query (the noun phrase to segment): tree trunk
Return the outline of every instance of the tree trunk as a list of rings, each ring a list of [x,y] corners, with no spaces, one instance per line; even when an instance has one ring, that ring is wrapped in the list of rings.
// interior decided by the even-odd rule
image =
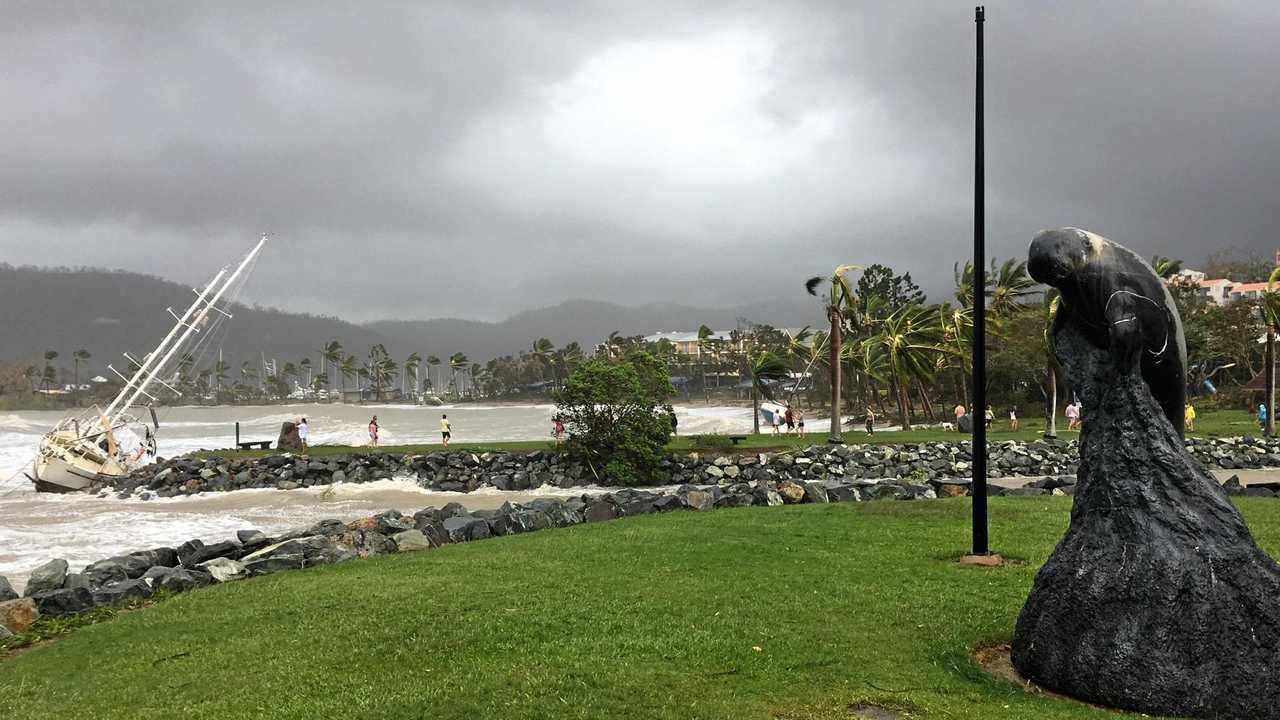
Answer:
[[[896,367],[892,369],[892,378],[896,389],[896,393],[900,416],[902,429],[907,432],[912,429],[910,423],[910,418],[907,407],[908,405],[908,400],[905,387],[900,378],[898,369]]]
[[[757,435],[760,433],[759,424],[760,398],[758,388],[757,389],[753,383],[752,391],[753,409],[753,434]]]
[[[828,338],[831,381],[830,428],[828,442],[842,443],[841,402],[841,370],[840,353],[842,341],[841,336],[841,318],[839,312],[836,308],[829,308],[828,313],[831,324],[831,330]]]
[[[1047,368],[1047,378],[1048,392],[1046,398],[1046,426],[1045,437],[1050,438],[1056,437],[1057,380],[1056,373],[1051,361]]]
[[[922,381],[917,380],[917,389],[927,418],[930,423],[936,423],[936,417],[929,399]]]
[[[1275,328],[1269,325],[1267,329],[1265,361],[1266,399],[1266,407],[1267,411],[1265,427],[1265,436],[1270,437],[1274,436],[1275,426],[1274,412],[1276,389],[1275,366]]]

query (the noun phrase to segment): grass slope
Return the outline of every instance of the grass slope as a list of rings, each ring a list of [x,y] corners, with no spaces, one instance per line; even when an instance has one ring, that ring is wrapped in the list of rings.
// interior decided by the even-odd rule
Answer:
[[[1035,573],[1067,525],[1069,498],[997,498],[992,500],[992,532],[996,549],[1027,563],[999,569],[960,568],[952,561],[968,542],[968,502],[956,500],[755,508],[639,517],[264,577],[196,591],[79,631],[60,641],[0,663],[0,717],[31,718],[478,718],[851,718],[850,704],[870,701],[911,711],[911,718],[1107,718],[1115,714],[1049,700],[982,677],[967,656],[975,644],[1007,638]],[[1280,549],[1280,503],[1246,498],[1240,504],[1264,549]]]

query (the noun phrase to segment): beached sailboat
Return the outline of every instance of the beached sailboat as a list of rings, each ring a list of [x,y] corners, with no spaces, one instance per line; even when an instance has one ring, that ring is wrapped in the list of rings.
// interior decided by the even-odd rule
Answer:
[[[150,425],[129,412],[135,405],[156,400],[147,390],[155,383],[180,396],[180,392],[163,379],[167,370],[172,370],[183,353],[200,344],[222,321],[232,316],[217,305],[232,298],[228,295],[266,244],[265,235],[236,267],[223,267],[202,290],[194,290],[197,297],[182,315],[167,309],[177,322],[156,348],[140,360],[124,355],[136,367],[129,377],[108,366],[125,384],[105,409],[95,406],[79,414],[65,418],[41,439],[38,452],[28,477],[40,492],[72,492],[84,490],[99,478],[125,475],[155,457],[158,422],[154,409],[150,409]]]

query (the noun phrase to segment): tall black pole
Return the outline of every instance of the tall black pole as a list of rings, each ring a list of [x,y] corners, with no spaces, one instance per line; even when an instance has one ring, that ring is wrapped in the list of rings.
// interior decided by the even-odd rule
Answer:
[[[974,209],[974,226],[973,365],[972,379],[973,395],[971,413],[973,431],[972,524],[973,555],[988,554],[987,473],[985,366],[985,275],[984,208],[983,67],[983,37],[984,7],[978,6],[975,13],[976,39],[975,176]]]

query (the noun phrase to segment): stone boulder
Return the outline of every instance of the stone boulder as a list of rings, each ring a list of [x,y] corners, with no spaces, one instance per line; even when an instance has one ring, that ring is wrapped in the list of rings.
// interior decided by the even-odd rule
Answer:
[[[41,616],[57,617],[80,614],[94,608],[93,592],[85,588],[77,587],[37,591],[30,596]]]
[[[200,563],[196,568],[209,574],[215,582],[221,583],[234,581],[248,577],[248,572],[243,564],[238,561],[229,558],[219,557]]]
[[[286,421],[282,423],[276,443],[276,449],[288,452],[301,452],[305,449],[296,424],[290,421]]]
[[[128,579],[108,585],[93,591],[91,596],[95,605],[106,605],[133,599],[144,599],[149,597],[154,593],[151,585],[143,578]]]
[[[0,576],[0,602],[11,600],[18,598],[18,594],[14,591],[8,579],[3,576]]]
[[[181,565],[188,568],[195,567],[210,560],[218,558],[234,558],[240,555],[242,551],[241,546],[231,541],[224,541],[206,545],[202,544],[187,554],[182,558]]]
[[[63,559],[54,559],[34,569],[30,574],[24,590],[24,596],[33,596],[37,592],[61,589],[65,583],[69,568],[67,561]]]
[[[34,600],[29,597],[24,597],[0,602],[0,625],[15,633],[24,631],[36,622],[40,615]]]
[[[124,567],[113,559],[104,559],[91,564],[85,567],[80,574],[91,590],[96,590],[107,585],[123,581],[129,579]]]
[[[391,540],[395,547],[397,552],[406,552],[424,550],[430,549],[432,546],[430,542],[422,532],[416,529],[402,531],[392,536]]]
[[[456,543],[482,539],[492,536],[488,522],[482,518],[453,516],[447,518],[441,523],[451,542]]]
[[[805,488],[798,484],[789,480],[783,482],[778,485],[778,493],[786,504],[796,504],[802,502],[805,497]]]
[[[212,577],[207,573],[191,569],[157,566],[151,568],[144,574],[143,579],[148,581],[153,589],[158,588],[176,592],[181,592],[206,586],[213,582]]]
[[[602,500],[596,500],[588,503],[583,514],[586,522],[590,523],[611,520],[618,517],[618,508],[614,503]]]

